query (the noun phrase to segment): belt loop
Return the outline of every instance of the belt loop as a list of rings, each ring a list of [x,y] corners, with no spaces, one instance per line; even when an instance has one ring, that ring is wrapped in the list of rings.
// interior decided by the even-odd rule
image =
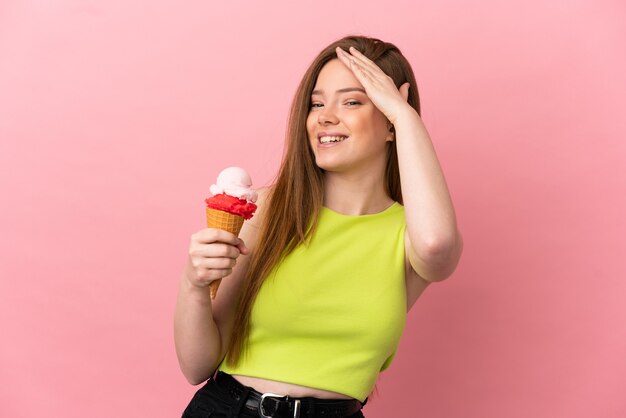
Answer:
[[[296,398],[294,405],[294,413],[293,418],[300,418],[301,404],[301,400],[297,399]]]
[[[242,408],[248,398],[250,392],[250,388],[244,386],[238,400],[236,402],[231,408],[230,411],[231,415],[229,415],[233,418],[239,417]]]

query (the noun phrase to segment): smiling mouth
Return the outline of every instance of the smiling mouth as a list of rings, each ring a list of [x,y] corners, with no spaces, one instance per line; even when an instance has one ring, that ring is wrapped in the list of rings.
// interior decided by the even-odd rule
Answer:
[[[341,142],[348,138],[348,136],[321,136],[318,141],[322,144],[335,143]]]

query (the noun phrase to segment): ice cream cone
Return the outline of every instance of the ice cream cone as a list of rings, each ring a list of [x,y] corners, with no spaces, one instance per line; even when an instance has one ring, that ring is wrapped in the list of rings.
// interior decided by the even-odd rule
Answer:
[[[254,203],[258,197],[258,193],[252,188],[252,182],[248,173],[243,169],[239,167],[228,167],[220,172],[215,183],[209,188],[212,196],[205,200],[206,205],[207,226],[210,228],[215,228],[227,231],[237,236],[239,233],[245,220],[252,218],[257,207]],[[214,280],[210,285],[210,294],[211,298],[215,298],[221,280]]]
[[[241,230],[244,220],[242,216],[237,215],[207,207],[206,210],[207,227],[211,228],[215,228],[227,231],[237,236]],[[222,279],[218,279],[210,283],[210,295],[212,299],[214,299]]]

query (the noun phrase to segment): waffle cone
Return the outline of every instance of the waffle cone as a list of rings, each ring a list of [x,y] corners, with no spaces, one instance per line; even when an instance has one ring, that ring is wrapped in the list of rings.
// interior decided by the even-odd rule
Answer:
[[[207,227],[221,229],[232,233],[237,236],[241,230],[244,220],[243,216],[236,215],[223,211],[206,207],[206,211]],[[209,286],[211,298],[214,299],[222,279],[211,282]]]

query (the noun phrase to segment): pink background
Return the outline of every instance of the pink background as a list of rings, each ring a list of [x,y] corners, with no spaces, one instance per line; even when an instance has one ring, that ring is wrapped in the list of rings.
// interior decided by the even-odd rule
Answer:
[[[269,184],[280,162],[288,107],[300,77],[317,52],[328,43],[348,33],[369,34],[398,44],[415,68],[426,123],[447,178],[466,245],[461,263],[449,281],[432,285],[412,309],[396,362],[379,378],[379,390],[365,409],[367,418],[451,417],[626,417],[626,307],[625,252],[626,70],[626,7],[622,1],[446,1],[264,2],[154,1],[2,1],[0,5],[0,231],[0,417],[178,417],[196,389],[180,374],[173,347],[172,320],[177,286],[191,234],[204,226],[203,199],[219,169],[235,164],[248,168],[256,185]]]

